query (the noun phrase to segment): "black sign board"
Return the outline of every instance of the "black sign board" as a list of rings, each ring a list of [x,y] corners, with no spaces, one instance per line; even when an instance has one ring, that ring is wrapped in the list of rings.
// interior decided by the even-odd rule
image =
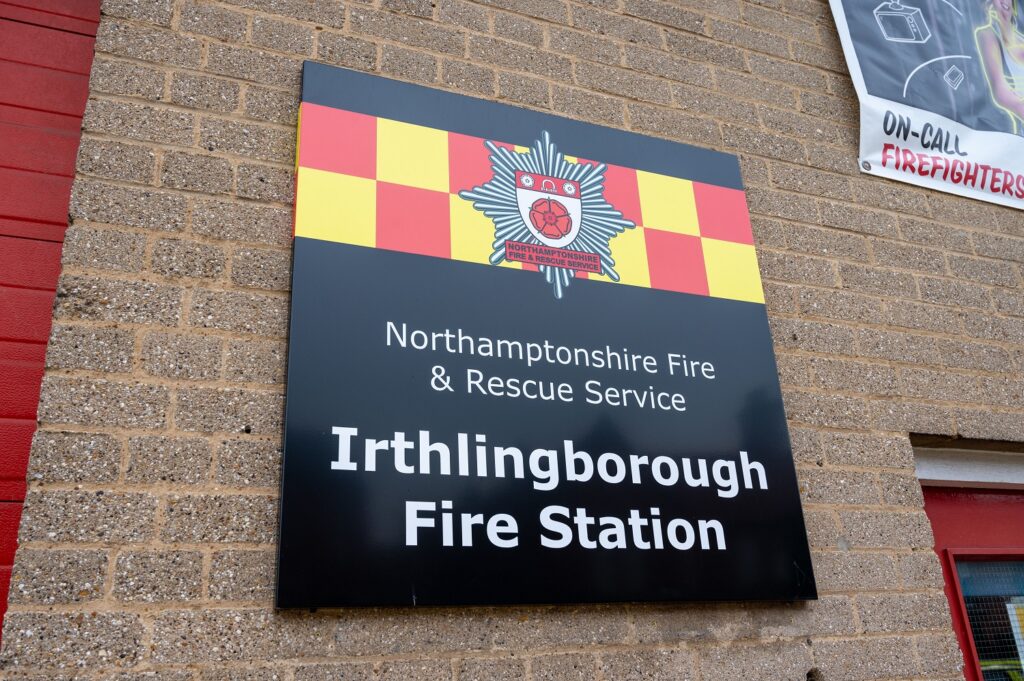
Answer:
[[[737,161],[731,156],[307,62],[303,81],[277,606],[307,607],[815,598],[815,590],[778,380]]]

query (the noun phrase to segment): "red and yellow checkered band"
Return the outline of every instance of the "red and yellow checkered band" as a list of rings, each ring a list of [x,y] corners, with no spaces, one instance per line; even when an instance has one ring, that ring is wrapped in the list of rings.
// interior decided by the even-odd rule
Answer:
[[[451,259],[488,265],[495,233],[494,223],[458,193],[489,182],[493,173],[484,139],[304,102],[300,110],[297,163],[298,171],[295,223],[295,236]],[[743,191],[609,164],[605,175],[604,198],[636,226],[611,239],[610,246],[621,284],[760,303],[764,300],[747,207]],[[577,277],[613,282],[607,276],[577,272]],[[506,261],[500,266],[518,269],[534,269],[528,264]],[[566,156],[567,160],[579,163],[592,162]]]

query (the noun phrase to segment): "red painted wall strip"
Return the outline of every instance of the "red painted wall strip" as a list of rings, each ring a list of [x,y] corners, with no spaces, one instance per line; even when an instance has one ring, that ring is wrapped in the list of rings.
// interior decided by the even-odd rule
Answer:
[[[26,483],[26,470],[36,423],[40,386],[45,367],[45,349],[49,334],[76,157],[99,16],[100,0],[0,0],[0,187],[4,188],[0,195],[0,620],[5,612]]]

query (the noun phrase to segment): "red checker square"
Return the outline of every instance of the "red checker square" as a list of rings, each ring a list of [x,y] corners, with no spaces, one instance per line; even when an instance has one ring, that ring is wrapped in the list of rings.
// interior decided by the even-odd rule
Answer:
[[[440,192],[381,182],[377,182],[376,243],[378,248],[450,259],[451,251],[450,204],[448,193]]]
[[[637,177],[635,169],[611,165],[608,165],[605,173],[604,194],[605,199],[617,210],[621,211],[625,219],[632,221],[635,225],[643,225]]]
[[[376,177],[376,137],[377,121],[375,117],[304,102],[301,106],[301,119],[298,152],[298,165],[305,167],[372,179]]]
[[[457,193],[463,190],[468,190],[481,185],[492,179],[493,171],[489,157],[491,152],[485,145],[485,139],[449,132],[448,137],[449,163],[449,188],[451,193]],[[514,146],[506,143],[494,142],[496,146],[512,150]]]
[[[720,240],[754,245],[749,212],[743,191],[734,189],[694,182],[693,188],[701,236]]]
[[[651,288],[655,288],[699,295],[708,295],[709,291],[701,242],[700,237],[645,228],[644,233],[645,237]]]

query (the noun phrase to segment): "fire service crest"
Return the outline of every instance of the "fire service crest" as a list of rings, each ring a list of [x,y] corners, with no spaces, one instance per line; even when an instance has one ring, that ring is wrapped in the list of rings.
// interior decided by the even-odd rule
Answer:
[[[553,289],[555,297],[560,299],[578,272],[606,275],[615,282],[619,280],[610,246],[611,238],[635,226],[604,198],[605,163],[569,163],[551,140],[546,130],[529,151],[520,152],[486,141],[493,172],[492,180],[470,190],[463,190],[458,194],[495,223],[495,236],[489,261],[494,266],[506,261],[535,265]]]

